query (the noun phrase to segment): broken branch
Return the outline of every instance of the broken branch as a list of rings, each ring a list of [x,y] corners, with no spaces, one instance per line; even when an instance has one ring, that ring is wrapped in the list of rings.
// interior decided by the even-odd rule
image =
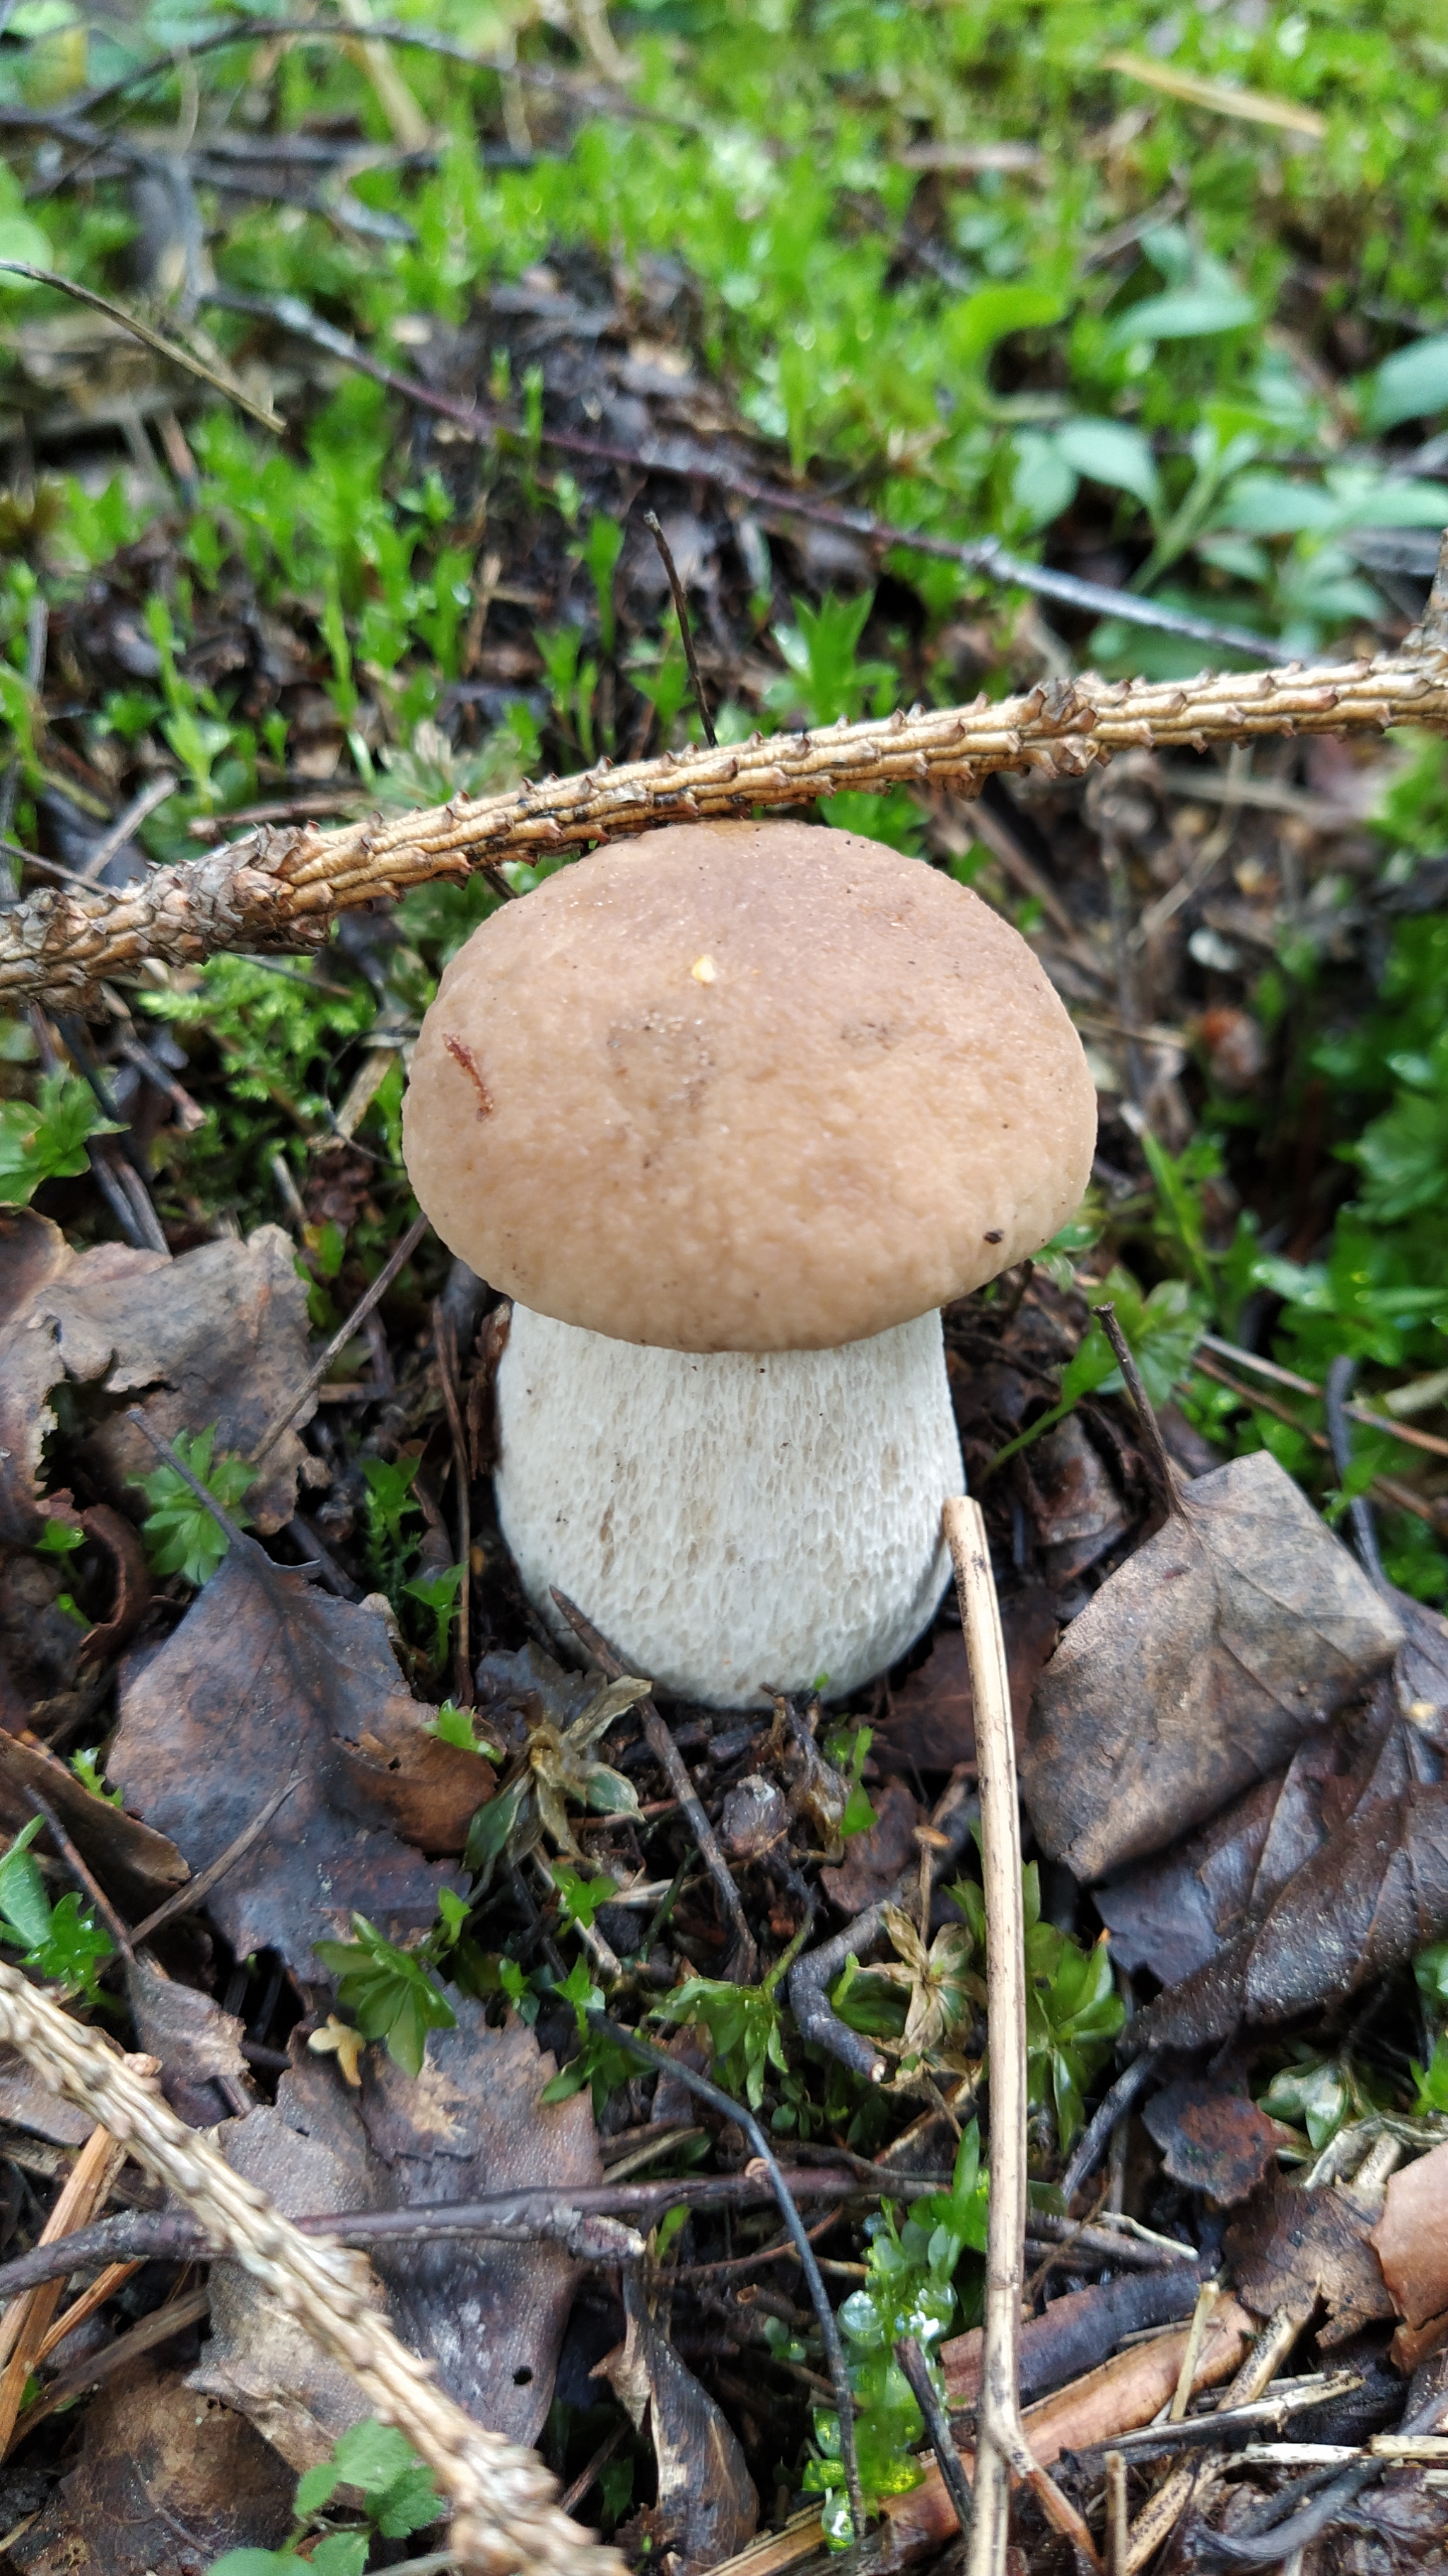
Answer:
[[[0,918],[0,993],[8,1006],[38,1000],[54,1007],[97,1007],[104,979],[125,975],[147,958],[182,965],[228,949],[301,949],[321,944],[335,915],[422,884],[637,833],[663,824],[803,805],[851,789],[937,785],[973,799],[989,774],[1011,770],[1075,776],[1129,748],[1193,748],[1283,734],[1377,732],[1404,723],[1448,732],[1448,647],[1432,615],[1396,655],[1196,678],[1180,683],[1056,682],[1014,699],[909,715],[710,748],[523,785],[505,794],[320,831],[316,826],[253,829],[235,843],[117,890],[41,889]]]

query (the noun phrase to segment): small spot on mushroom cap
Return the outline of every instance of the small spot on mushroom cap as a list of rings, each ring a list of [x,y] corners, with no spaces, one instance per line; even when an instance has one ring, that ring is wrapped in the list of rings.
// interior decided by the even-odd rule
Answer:
[[[679,825],[597,850],[491,917],[449,964],[415,1051],[403,1122],[412,1184],[439,1234],[473,1269],[532,1309],[624,1341],[698,1351],[830,1348],[874,1335],[965,1292],[1045,1243],[1080,1203],[1095,1146],[1095,1092],[1078,1036],[1029,947],[1007,923],[942,871],[851,834],[785,821]],[[680,963],[698,984],[726,973],[730,1008],[680,1006]],[[486,1067],[487,1115],[444,1031]]]

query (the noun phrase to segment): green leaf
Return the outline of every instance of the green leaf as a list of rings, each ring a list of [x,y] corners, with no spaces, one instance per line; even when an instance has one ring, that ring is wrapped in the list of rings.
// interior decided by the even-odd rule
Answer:
[[[304,2576],[308,2563],[286,2548],[274,2551],[248,2547],[226,2552],[211,2564],[207,2576]]]
[[[989,353],[1001,339],[1020,330],[1045,326],[1059,319],[1062,311],[1061,297],[1047,288],[1024,281],[1017,283],[995,283],[979,288],[944,316],[942,336],[951,354],[966,371],[978,372]]]
[[[1113,353],[1143,343],[1206,337],[1245,327],[1257,319],[1257,309],[1250,296],[1231,286],[1199,286],[1148,296],[1125,310],[1110,326],[1106,335],[1106,351]]]
[[[313,1946],[337,1981],[338,1999],[369,2040],[384,2040],[392,2057],[410,2076],[417,2077],[423,2064],[428,2030],[456,2027],[456,2016],[417,1953],[403,1950],[390,1942],[360,1913],[352,1914],[356,1943],[321,1941]]]
[[[578,1926],[591,1929],[598,1909],[617,1893],[617,1883],[605,1872],[587,1880],[567,1863],[556,1862],[552,1866],[552,1876],[560,1898],[560,1922],[563,1928]]]
[[[107,1929],[96,1921],[75,1891],[63,1895],[53,1909],[46,1933],[26,1954],[26,1962],[42,1979],[94,1999],[97,1988],[97,1973],[101,1964],[113,1955],[113,1944]]]
[[[478,1808],[470,1824],[464,1856],[466,1868],[477,1878],[477,1896],[486,1894],[530,1789],[526,1773]]]
[[[42,1821],[37,1817],[21,1828],[0,1859],[0,1915],[24,1943],[32,1947],[44,1941],[51,1927],[52,1911],[40,1867],[29,1848],[42,1829]]]
[[[503,1760],[502,1748],[478,1735],[475,1711],[458,1707],[450,1700],[443,1703],[426,1730],[442,1741],[481,1756],[494,1763]]]
[[[1148,510],[1155,511],[1160,497],[1159,476],[1150,442],[1139,429],[1112,420],[1084,418],[1066,422],[1055,432],[1054,443],[1057,453],[1075,474],[1135,496]]]
[[[1426,336],[1393,353],[1366,379],[1363,389],[1363,425],[1370,433],[1380,433],[1408,420],[1431,416],[1448,407],[1448,332]]]
[[[34,1107],[21,1100],[0,1100],[0,1204],[26,1204],[40,1185],[51,1178],[76,1176],[88,1169],[87,1140],[96,1135],[120,1132],[116,1122],[105,1116],[86,1081],[61,1069],[42,1076],[38,1102]]]

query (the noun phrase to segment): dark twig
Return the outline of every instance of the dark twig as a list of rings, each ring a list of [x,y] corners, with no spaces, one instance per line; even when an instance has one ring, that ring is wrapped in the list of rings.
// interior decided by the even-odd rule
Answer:
[[[1273,2567],[1323,2534],[1350,2502],[1381,2472],[1382,2462],[1371,2458],[1337,2472],[1311,2503],[1266,2527],[1257,2537],[1203,2529],[1194,2534],[1198,2564],[1232,2567]],[[1275,2513],[1285,2499],[1279,2495],[1272,2504]]]
[[[559,2499],[560,2510],[571,2515],[588,2493],[597,2478],[624,2438],[629,2428],[627,2420],[617,2423],[604,2438],[582,2470]]]
[[[1132,2062],[1116,2079],[1079,2138],[1061,2178],[1060,2186],[1067,2208],[1074,2195],[1094,2171],[1108,2145],[1114,2127],[1139,2098],[1159,2066],[1159,2052],[1148,2050]]]
[[[108,863],[137,831],[142,823],[175,793],[180,781],[170,774],[155,779],[132,800],[111,827],[90,851],[79,874],[83,882],[96,882]]]
[[[1291,662],[1290,649],[1267,638],[1018,557],[993,538],[959,542],[882,519],[866,509],[833,502],[806,488],[769,483],[728,466],[700,447],[628,449],[580,432],[544,426],[539,433],[542,446],[599,464],[708,483],[773,517],[794,518],[852,535],[882,550],[897,546],[953,563],[1003,585],[1022,588],[1099,618],[1106,616],[1280,665]],[[492,444],[500,432],[521,436],[519,424],[437,391],[420,380],[373,358],[362,346],[291,296],[268,300],[217,289],[202,299],[266,318],[388,386],[416,406],[446,418],[481,443]]]
[[[973,2516],[971,2488],[953,2437],[949,2417],[931,2379],[926,2357],[914,2335],[902,2338],[895,2346],[895,2358],[919,2407],[963,2537],[970,2535]]]
[[[769,2176],[780,2213],[797,2250],[817,2318],[836,2404],[841,2449],[855,2539],[864,2538],[866,2523],[854,2428],[853,2393],[835,2318],[812,2245],[785,2177],[762,2126],[750,2109],[687,2064],[601,2012],[590,2011],[589,2026],[663,2073],[671,2075],[718,2113],[739,2125]]]
[[[20,2418],[15,2437],[17,2441],[60,2407],[104,2381],[136,2359],[207,2316],[210,2303],[209,2289],[201,2288],[152,2313],[94,2353],[58,2375]]]
[[[289,1796],[300,1784],[302,1773],[294,1773],[241,1832],[205,1870],[184,1885],[134,1928],[130,1938],[136,1948],[148,1941],[173,1920],[198,1910],[218,1883],[261,1835]]]
[[[1163,1507],[1172,1518],[1184,1517],[1173,1465],[1162,1438],[1156,1415],[1134,1358],[1116,1316],[1114,1305],[1109,1301],[1093,1307],[1092,1312],[1102,1324],[1135,1407],[1142,1442]]]
[[[0,272],[17,275],[59,292],[107,316],[170,363],[211,386],[268,431],[279,434],[285,430],[286,422],[248,396],[233,380],[197,359],[181,346],[157,332],[121,306],[56,272],[12,259],[0,258]]]
[[[83,1858],[53,1809],[37,1789],[29,1786],[26,1793],[30,1803],[44,1822],[60,1855],[84,1894],[105,1923],[116,1949],[128,1963],[134,1963],[134,1938]]]
[[[652,509],[644,513],[644,524],[650,531],[661,559],[669,585],[691,681],[695,704],[706,740],[711,748],[717,747],[717,737],[709,710],[696,654],[685,592],[672,553],[657,515]]]
[[[735,1882],[681,1755],[651,1699],[641,1702],[640,1713],[647,1743],[671,1785],[735,1932],[735,1943],[726,1971],[735,1983],[752,1984],[758,1961],[757,1946],[744,1914]],[[586,1650],[609,1680],[623,1679],[627,1670],[607,1641],[565,1594],[553,1586],[551,1596]]]
[[[1352,1439],[1347,1420],[1347,1404],[1358,1368],[1356,1358],[1343,1354],[1333,1359],[1327,1371],[1324,1387],[1324,1416],[1339,1486],[1346,1487],[1352,1466]],[[1348,1513],[1357,1554],[1376,1589],[1386,1593],[1388,1586],[1380,1554],[1372,1510],[1365,1493],[1358,1492],[1349,1500]]]
[[[835,1937],[799,1958],[789,1978],[790,2002],[802,2037],[822,2047],[866,2081],[881,2082],[887,2063],[870,2041],[853,2031],[833,2012],[827,1992],[852,1955],[862,1958],[881,1930],[887,1908],[907,1903],[918,1878],[918,1865],[912,1861],[882,1900],[851,1920]],[[942,1865],[962,1849],[978,1807],[971,1780],[958,1771],[948,1784],[931,1817],[932,1828],[948,1836],[949,1850],[939,1856]]]
[[[318,1356],[308,1375],[267,1429],[251,1454],[251,1464],[260,1464],[325,1377],[329,1368],[363,1322],[376,1308],[422,1240],[429,1220],[420,1213],[392,1251],[386,1264]]]

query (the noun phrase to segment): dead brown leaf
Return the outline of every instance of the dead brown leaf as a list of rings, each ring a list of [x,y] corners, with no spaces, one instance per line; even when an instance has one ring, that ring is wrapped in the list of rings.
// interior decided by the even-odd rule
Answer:
[[[1033,2396],[1096,2369],[1126,2335],[1192,2315],[1202,2278],[1196,2266],[1185,2262],[1151,2273],[1124,2274],[1106,2283],[1071,2291],[1051,2300],[1042,2313],[1022,2322],[1019,2346],[1019,2385],[1023,2396]],[[964,2411],[978,2403],[983,2373],[983,2330],[977,2326],[943,2344],[939,2356],[951,2409]]]
[[[460,1850],[472,1812],[492,1792],[493,1770],[480,1756],[440,1743],[426,1732],[427,1711],[409,1695],[391,1650],[382,1604],[334,1600],[244,1538],[234,1543],[169,1640],[122,1671],[119,1726],[108,1755],[108,1772],[132,1809],[174,1837],[199,1872],[231,1844],[293,1769],[301,1778],[264,1836],[227,1871],[207,1909],[238,1955],[274,1947],[300,1976],[316,1978],[313,1945],[359,1910],[392,1939],[430,1926],[445,1875],[397,1838],[399,1829],[415,1832],[435,1849]]]
[[[834,1906],[851,1918],[882,1900],[918,1850],[914,1837],[916,1826],[925,1820],[925,1812],[901,1778],[890,1779],[871,1799],[876,1811],[875,1825],[848,1840],[841,1865],[820,1871],[821,1883]]]
[[[1058,1587],[1070,1584],[1108,1552],[1128,1532],[1129,1517],[1113,1481],[1078,1414],[1071,1415],[1024,1455],[1025,1478],[1048,1583]]]
[[[126,1985],[139,2048],[159,2062],[161,2088],[172,2106],[190,2125],[204,2129],[233,2114],[243,2113],[253,2097],[248,2071],[240,2049],[244,2025],[207,1994],[173,1979],[143,1951],[127,1966]]]
[[[871,1752],[881,1772],[942,1771],[975,1759],[973,1699],[963,1632],[954,1627],[937,1631],[928,1660],[893,1691],[890,1711],[875,1731]],[[1001,1598],[1001,1609],[1018,1754],[1024,1750],[1027,1715],[1036,1683],[1055,1645],[1059,1628],[1054,1595],[1040,1586]]]
[[[648,2518],[648,2535],[656,2552],[675,2552],[683,2576],[701,2576],[748,2544],[758,2523],[759,2500],[738,2442],[724,2416],[652,2321],[636,2270],[631,2267],[624,2274],[626,2340],[597,2365],[594,2376],[606,2379],[640,2431],[646,2417],[657,2463],[658,2499]]]
[[[1420,1776],[1438,1760],[1411,1725],[1392,1724],[1369,1779],[1350,1815],[1290,1877],[1260,1919],[1250,1921],[1206,1966],[1146,2007],[1137,2030],[1145,2043],[1202,2046],[1227,2036],[1240,2020],[1269,2025],[1354,1993],[1397,1967],[1448,1924],[1448,1787]]]
[[[1203,2193],[1220,2206],[1231,2206],[1246,2200],[1273,2168],[1278,2146],[1297,2143],[1294,2131],[1260,2111],[1245,2093],[1210,2079],[1184,2076],[1155,2095],[1142,2112],[1143,2123],[1160,2150],[1169,2177]]]
[[[1180,1497],[1180,1510],[1106,1582],[1066,1632],[1034,1695],[1022,1785],[1042,1849],[1088,1880],[1157,1850],[1291,1756],[1301,1738],[1389,1663],[1402,1641],[1402,1628],[1368,1579],[1271,1454],[1262,1450],[1194,1481]]]
[[[84,2413],[81,2457],[40,2519],[9,2547],[7,2562],[28,2576],[197,2576],[219,2553],[238,2547],[274,2548],[291,2526],[292,2476],[247,2422],[224,2405],[194,2396],[179,2373],[143,2358],[121,2373],[92,2399]]]
[[[169,1837],[86,1788],[67,1766],[39,1745],[0,1734],[0,1823],[14,1832],[33,1820],[36,1812],[28,1792],[38,1789],[125,1918],[138,1922],[185,1884],[190,1874],[186,1860]]]
[[[1317,2329],[1318,2343],[1326,2349],[1341,2343],[1370,2323],[1394,2317],[1396,2311],[1372,2244],[1369,2218],[1346,2196],[1331,2188],[1307,2190],[1278,2174],[1261,2187],[1227,2231],[1224,2247],[1240,2297],[1262,2318],[1288,2307],[1305,2321],[1322,2302],[1328,2317]]]
[[[530,2185],[587,2187],[604,2179],[587,2093],[547,2106],[539,2097],[555,2066],[521,2021],[489,2030],[479,2005],[455,1995],[458,2028],[430,2035],[423,2071],[415,2082],[376,2050],[367,2053],[361,2097],[348,2091],[331,2062],[305,2056],[280,2082],[275,2108],[259,2108],[221,2132],[227,2160],[290,2215],[416,2207]],[[406,2343],[436,2363],[442,2384],[479,2421],[525,2445],[536,2440],[545,2422],[579,2267],[562,2246],[441,2239],[351,2259]],[[190,2384],[240,2408],[297,2469],[324,2455],[340,2431],[365,2411],[353,2384],[236,2267],[222,2266],[214,2277],[211,2339]]]
[[[1448,2310],[1448,2143],[1396,2171],[1389,2179],[1383,2214],[1369,2238],[1398,2311],[1411,2327],[1420,2327]]]
[[[73,1254],[56,1228],[30,1210],[5,1210],[0,1228],[0,1457],[0,1538],[18,1546],[32,1542],[39,1526],[43,1445],[57,1427],[49,1396],[63,1382],[101,1397],[138,1396],[148,1420],[164,1437],[217,1425],[216,1448],[248,1455],[309,1368],[305,1287],[295,1272],[294,1246],[278,1226],[262,1226],[244,1243],[219,1239],[173,1259],[107,1242]],[[155,1470],[156,1456],[141,1432],[115,1407],[93,1421],[82,1445],[91,1472],[120,1499],[127,1485]],[[273,1531],[292,1517],[304,1450],[297,1432],[315,1407],[310,1399],[272,1450],[246,1500],[257,1528]]]

